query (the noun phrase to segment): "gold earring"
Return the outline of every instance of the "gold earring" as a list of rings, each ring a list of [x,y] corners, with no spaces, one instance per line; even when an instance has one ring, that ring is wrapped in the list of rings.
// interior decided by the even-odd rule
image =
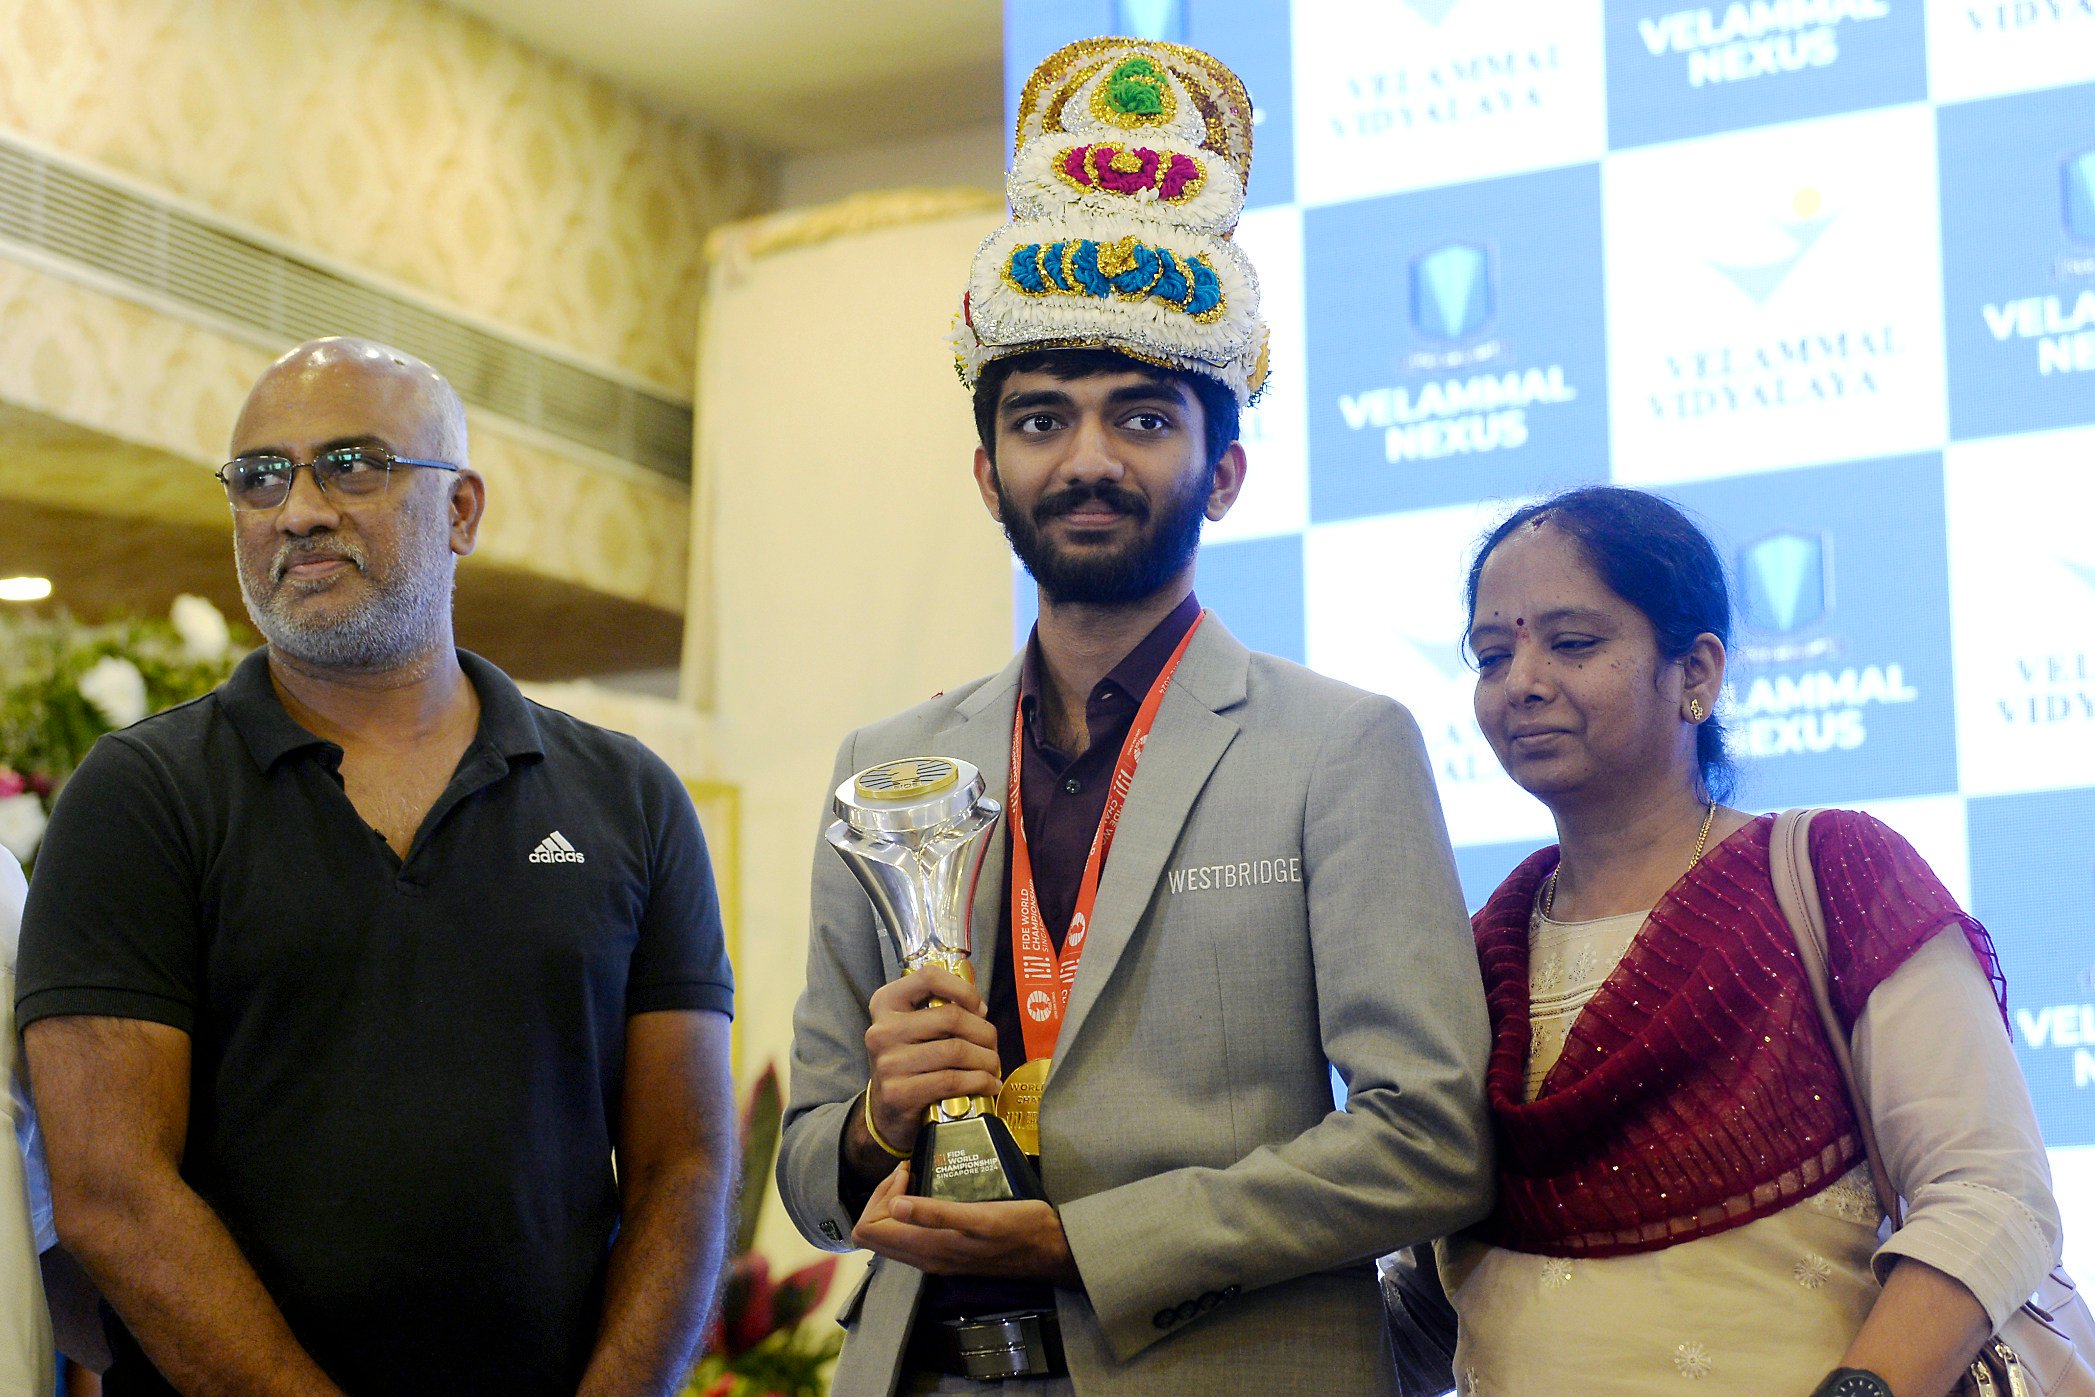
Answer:
[[[1691,698],[1689,705],[1689,715],[1692,721],[1700,723],[1704,716],[1704,708],[1699,698]]]

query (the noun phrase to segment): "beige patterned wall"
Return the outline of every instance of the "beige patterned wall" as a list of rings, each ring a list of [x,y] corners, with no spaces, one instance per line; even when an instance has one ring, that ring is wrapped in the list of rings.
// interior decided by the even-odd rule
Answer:
[[[220,458],[247,386],[269,362],[269,353],[182,320],[16,261],[0,261],[0,399],[13,409],[0,443],[0,492],[45,504],[194,523],[223,523],[225,506],[205,463]],[[37,415],[85,429],[116,449],[93,448],[92,460],[80,459],[82,435],[56,427],[39,431],[32,426]]]
[[[224,526],[225,498],[207,472],[223,455],[230,427],[247,387],[269,362],[270,353],[191,322],[0,256],[0,402],[10,409],[0,420],[0,501],[12,497],[65,508]],[[485,414],[470,413],[473,464],[489,479],[489,509],[481,532],[480,557],[673,612],[683,610],[687,580],[689,491],[674,482],[622,463],[588,460]],[[88,428],[89,445],[62,424]],[[38,429],[37,416],[56,425]]]
[[[0,0],[0,125],[505,326],[523,330],[686,396],[690,393],[704,234],[714,224],[760,210],[769,193],[769,164],[430,0]]]
[[[762,205],[772,178],[766,162],[428,0],[0,0],[0,125],[339,264],[689,398],[707,232]],[[144,450],[90,470],[14,431],[0,445],[0,494],[71,507],[219,522],[224,503],[196,468],[218,461],[240,397],[271,356],[266,349],[0,248],[0,402]],[[474,413],[474,461],[491,482],[483,557],[676,613],[686,602],[689,491],[679,484]]]

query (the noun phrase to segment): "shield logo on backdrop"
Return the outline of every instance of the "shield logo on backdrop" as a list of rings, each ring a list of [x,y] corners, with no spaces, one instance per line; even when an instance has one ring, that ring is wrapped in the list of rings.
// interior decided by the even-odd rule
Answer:
[[[1117,32],[1144,40],[1169,42],[1182,44],[1186,43],[1184,4],[1179,0],[1116,0]]]
[[[1788,530],[1769,535],[1743,548],[1738,561],[1745,621],[1756,629],[1784,634],[1795,632],[1825,616],[1832,604],[1830,542],[1825,534]]]
[[[1410,267],[1410,302],[1412,327],[1428,339],[1451,342],[1468,339],[1485,327],[1495,314],[1495,295],[1488,252],[1481,246],[1456,241],[1415,256]]]
[[[2079,242],[2095,245],[2095,146],[2064,159],[2061,168],[2062,198],[2064,223],[2069,235]]]

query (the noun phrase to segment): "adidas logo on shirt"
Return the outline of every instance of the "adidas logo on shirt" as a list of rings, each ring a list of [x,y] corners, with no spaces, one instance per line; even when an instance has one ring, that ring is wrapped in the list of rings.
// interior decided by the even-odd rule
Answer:
[[[557,829],[540,842],[529,856],[529,861],[533,863],[586,863],[585,855],[571,845]]]

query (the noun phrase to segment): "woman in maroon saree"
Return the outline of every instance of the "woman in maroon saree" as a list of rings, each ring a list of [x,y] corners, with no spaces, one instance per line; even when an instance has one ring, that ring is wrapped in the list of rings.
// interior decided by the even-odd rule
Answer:
[[[1441,1247],[1441,1274],[1461,1322],[1455,1373],[1462,1393],[1720,1392],[1935,1397],[1950,1390],[1978,1345],[2032,1290],[2057,1256],[2058,1219],[2035,1121],[2006,1036],[2004,991],[1990,939],[1897,833],[1864,813],[1823,811],[1809,843],[1826,915],[1835,1006],[1851,1038],[1889,1170],[1908,1206],[1906,1224],[1884,1241],[1859,1136],[1768,871],[1771,820],[1723,807],[1730,775],[1717,716],[1730,618],[1721,564],[1707,539],[1670,504],[1638,491],[1598,487],[1520,510],[1487,539],[1468,580],[1478,722],[1508,773],[1552,810],[1560,840],[1516,868],[1473,921],[1495,1037],[1487,1082],[1499,1156],[1499,1203],[1485,1223]]]

